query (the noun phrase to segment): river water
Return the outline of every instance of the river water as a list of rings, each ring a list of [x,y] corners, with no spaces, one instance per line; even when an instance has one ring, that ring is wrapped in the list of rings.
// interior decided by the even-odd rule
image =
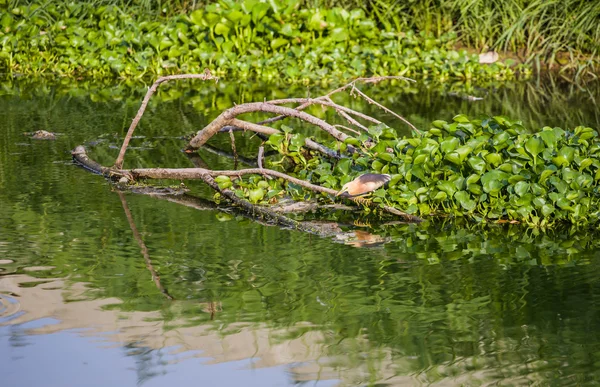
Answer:
[[[416,226],[396,223],[347,225],[341,237],[322,237],[259,223],[234,211],[215,208],[203,184],[188,183],[194,197],[185,203],[167,198],[119,192],[100,177],[72,164],[70,150],[84,143],[92,157],[109,166],[145,92],[145,85],[107,84],[21,80],[3,83],[0,92],[0,373],[3,386],[192,386],[282,386],[306,383],[319,386],[358,385],[476,385],[499,382],[510,385],[595,384],[600,380],[600,246],[594,231],[563,228],[543,232],[518,225],[484,226],[434,220]],[[504,114],[535,130],[544,125],[570,127],[581,124],[600,129],[599,92],[531,84],[495,88],[441,89],[426,86],[378,86],[368,91],[423,129],[434,119],[450,120],[454,114]],[[195,132],[225,108],[237,103],[287,96],[319,95],[316,89],[220,83],[165,87],[151,103],[126,158],[126,167],[154,166],[191,167],[181,136]],[[258,141],[248,135],[237,134],[237,150],[249,159],[255,158]],[[201,149],[200,157],[214,169],[233,167],[232,159]],[[41,129],[58,133],[56,141],[36,141],[23,134]],[[229,153],[229,135],[210,142],[214,147]],[[374,108],[351,99],[352,106],[371,112]],[[484,98],[473,102],[469,95]]]

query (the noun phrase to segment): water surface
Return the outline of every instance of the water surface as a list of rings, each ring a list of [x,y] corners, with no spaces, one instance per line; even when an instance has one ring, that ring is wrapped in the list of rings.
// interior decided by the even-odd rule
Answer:
[[[199,183],[189,183],[195,207],[160,198],[115,191],[105,180],[70,163],[70,150],[83,143],[95,159],[110,166],[146,88],[141,85],[50,84],[24,80],[4,84],[0,98],[0,371],[4,386],[163,385],[281,386],[303,383],[320,386],[354,385],[477,384],[595,384],[600,378],[600,248],[594,231],[559,228],[547,233],[518,226],[485,226],[435,221],[420,225],[390,224],[344,226],[344,238],[328,238],[257,223],[235,212],[216,210],[209,200],[212,194]],[[544,125],[570,127],[581,124],[600,129],[600,120],[594,98],[598,93],[527,84],[495,89],[440,90],[424,87],[377,86],[369,92],[424,129],[434,119],[450,119],[457,113],[507,115],[535,130]],[[181,136],[195,132],[225,108],[243,102],[293,95],[319,95],[318,89],[194,83],[181,89],[166,87],[151,104],[126,159],[126,167],[151,166],[188,167],[191,161],[179,150],[186,144]],[[203,149],[199,155],[213,168],[232,168],[233,160]],[[236,141],[241,154],[253,160],[259,140],[239,134]],[[57,141],[35,141],[22,134],[42,129],[59,133]],[[211,141],[211,145],[229,152],[228,135]],[[352,101],[354,107],[371,111],[374,107]],[[461,98],[472,94],[485,98],[475,102]]]

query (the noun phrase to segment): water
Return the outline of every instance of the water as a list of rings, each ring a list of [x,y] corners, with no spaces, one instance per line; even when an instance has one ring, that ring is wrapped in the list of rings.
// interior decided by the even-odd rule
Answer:
[[[0,371],[3,386],[153,385],[279,386],[306,383],[319,386],[355,385],[478,384],[595,384],[600,378],[600,247],[593,232],[561,228],[546,234],[516,225],[489,227],[448,222],[427,222],[422,225],[386,224],[343,226],[343,237],[322,237],[260,224],[237,213],[220,211],[203,199],[195,200],[196,208],[145,195],[116,192],[102,179],[70,163],[70,149],[85,143],[95,159],[109,166],[144,93],[144,87],[64,83],[51,85],[24,80],[5,85],[0,100]],[[600,119],[592,98],[599,93],[527,85],[495,90],[472,89],[462,93],[486,96],[483,101],[472,102],[432,89],[419,90],[380,86],[371,92],[422,128],[435,119],[449,119],[456,113],[509,115],[536,129],[545,124],[565,127],[581,124],[599,128]],[[151,105],[127,154],[126,166],[191,166],[181,149],[186,143],[179,137],[193,132],[233,103],[318,92],[301,88],[291,90],[223,83],[177,89],[167,87]],[[257,139],[237,136],[238,151],[249,158],[255,157]],[[215,168],[232,168],[232,160],[202,150],[202,159]],[[41,129],[59,133],[57,141],[34,141],[22,134]],[[192,193],[206,199],[211,195],[201,184],[189,183]],[[228,151],[228,135],[211,143]],[[354,101],[356,108],[373,109]]]

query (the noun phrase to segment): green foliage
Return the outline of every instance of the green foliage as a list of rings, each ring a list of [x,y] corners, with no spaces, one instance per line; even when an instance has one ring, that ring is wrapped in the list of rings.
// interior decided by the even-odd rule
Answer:
[[[513,79],[517,73],[527,77],[527,68],[511,68],[504,64],[479,65],[477,55],[452,49],[457,37],[451,33],[434,38],[429,34],[388,26],[382,29],[360,9],[349,11],[341,8],[323,9],[318,8],[298,9],[294,2],[271,2],[222,0],[196,10],[174,15],[169,18],[124,12],[115,5],[96,5],[87,2],[69,3],[56,2],[36,3],[13,8],[0,18],[0,73],[55,74],[66,76],[111,77],[130,78],[186,72],[201,72],[207,67],[216,75],[229,78],[300,81],[344,79],[359,76],[396,74],[418,78],[433,78],[442,82],[452,79],[470,80]]]
[[[311,179],[314,183],[336,188],[365,172],[386,173],[393,175],[388,188],[374,192],[374,202],[391,205],[409,213],[424,215],[449,215],[481,221],[486,220],[516,221],[535,226],[545,227],[564,222],[579,226],[597,224],[600,206],[600,196],[597,186],[600,175],[600,144],[597,131],[581,125],[568,132],[560,128],[544,127],[540,132],[532,134],[519,122],[501,116],[471,120],[463,115],[457,115],[452,122],[434,121],[433,128],[424,135],[398,138],[392,129],[380,126],[369,130],[377,144],[356,139],[352,142],[362,144],[362,153],[355,153],[352,159],[342,159],[333,168],[329,161],[314,153],[309,168],[301,171],[298,176]]]

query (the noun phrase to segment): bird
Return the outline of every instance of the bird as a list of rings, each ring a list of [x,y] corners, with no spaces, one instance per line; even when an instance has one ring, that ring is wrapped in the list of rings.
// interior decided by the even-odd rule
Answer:
[[[345,194],[345,197],[354,198],[365,196],[382,186],[391,180],[391,176],[388,174],[378,174],[366,173],[345,184],[339,192],[334,196],[339,196]]]

